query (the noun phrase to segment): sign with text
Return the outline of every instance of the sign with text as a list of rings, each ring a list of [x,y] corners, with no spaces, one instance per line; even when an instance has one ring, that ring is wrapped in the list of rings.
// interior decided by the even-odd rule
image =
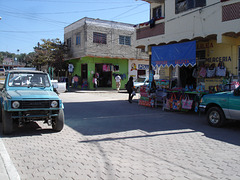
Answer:
[[[169,66],[167,67],[171,66],[175,67],[176,66],[183,66],[183,65],[187,66],[191,64],[193,67],[196,63],[196,41],[189,41],[191,42],[180,43],[167,45],[161,46],[153,46],[152,49],[152,53],[151,64],[154,66],[159,66],[157,67],[164,66],[162,67]]]

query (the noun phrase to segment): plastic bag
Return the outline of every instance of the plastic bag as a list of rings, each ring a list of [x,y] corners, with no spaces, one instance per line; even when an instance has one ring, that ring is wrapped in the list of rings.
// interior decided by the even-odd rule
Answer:
[[[136,94],[136,92],[134,90],[132,93],[132,96],[135,96]]]
[[[193,100],[190,99],[188,95],[187,95],[185,99],[182,99],[182,109],[188,109],[188,110],[192,109]]]

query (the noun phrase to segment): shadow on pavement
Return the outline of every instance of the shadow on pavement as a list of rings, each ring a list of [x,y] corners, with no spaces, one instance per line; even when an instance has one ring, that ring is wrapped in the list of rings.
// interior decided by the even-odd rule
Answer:
[[[48,134],[55,133],[57,132],[53,131],[51,127],[49,125],[49,128],[42,128],[39,124],[35,122],[31,122],[26,124],[22,127],[17,127],[16,123],[14,126],[13,133],[9,135],[3,135],[1,130],[0,133],[1,131],[1,136],[3,137],[7,137],[11,138],[12,137],[29,136],[41,136],[43,134]],[[2,129],[2,122],[0,125],[0,129]]]
[[[135,103],[130,104],[126,101],[105,101],[99,102],[88,102],[68,103],[64,103],[66,124],[83,135],[99,135],[122,132],[134,130],[141,130],[146,132],[145,137],[152,137],[147,133],[158,132],[161,136],[164,131],[179,130],[186,130],[186,132],[201,132],[207,137],[218,140],[237,145],[240,145],[239,137],[240,135],[240,123],[238,122],[228,124],[222,128],[215,128],[211,127],[207,124],[205,115],[200,116],[196,113],[168,112],[162,111],[161,108],[153,108],[140,106]],[[101,139],[104,141],[115,140],[111,138],[109,139]],[[131,138],[139,138],[137,137],[128,137]]]

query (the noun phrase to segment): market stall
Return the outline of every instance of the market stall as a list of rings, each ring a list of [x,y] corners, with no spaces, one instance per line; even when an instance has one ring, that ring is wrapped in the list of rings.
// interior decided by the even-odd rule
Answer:
[[[138,104],[153,107],[162,106],[164,110],[185,111],[193,111],[197,112],[200,99],[205,94],[225,91],[234,89],[239,85],[238,80],[234,80],[231,71],[227,67],[224,62],[231,63],[228,57],[211,59],[205,57],[205,53],[196,50],[196,41],[190,41],[190,42],[159,46],[152,47],[151,65],[153,70],[150,70],[149,79],[149,86],[142,87],[140,91],[141,97]],[[167,66],[169,70],[169,74],[166,79],[154,79],[154,72],[158,71],[159,68]],[[204,56],[200,55],[204,54]]]

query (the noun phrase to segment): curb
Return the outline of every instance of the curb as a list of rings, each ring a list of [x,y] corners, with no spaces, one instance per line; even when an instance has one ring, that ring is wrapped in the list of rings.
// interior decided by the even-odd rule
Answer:
[[[8,153],[0,136],[0,156],[1,154],[0,161],[0,166],[1,168],[0,173],[0,177],[1,179],[16,180],[20,180],[20,177],[15,167],[12,162]]]

